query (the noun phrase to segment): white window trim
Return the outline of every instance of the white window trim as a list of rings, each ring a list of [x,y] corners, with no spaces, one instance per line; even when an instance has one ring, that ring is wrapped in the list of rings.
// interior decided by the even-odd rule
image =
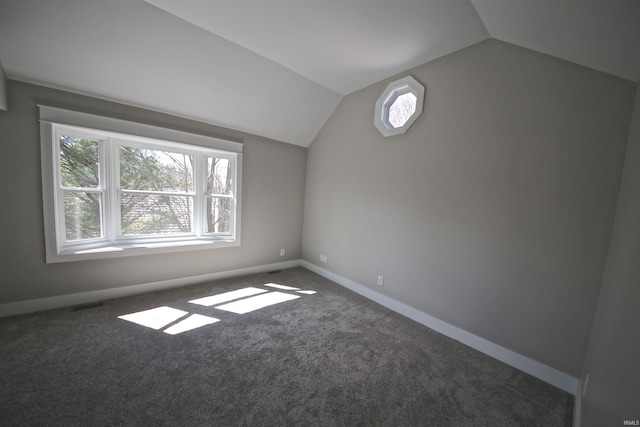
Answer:
[[[214,138],[202,135],[117,119],[46,106],[39,105],[40,115],[42,183],[43,189],[43,204],[46,256],[46,263],[52,263],[173,252],[239,246],[241,241],[241,223],[242,157],[243,143]],[[84,245],[80,248],[66,247],[57,236],[59,227],[56,226],[56,194],[58,190],[56,172],[54,165],[57,158],[54,127],[60,125],[76,128],[84,128],[86,132],[92,132],[101,136],[116,137],[120,134],[143,145],[151,140],[156,145],[160,139],[168,148],[176,146],[173,141],[179,141],[177,146],[182,150],[188,145],[192,151],[217,152],[223,157],[235,158],[234,178],[235,182],[235,220],[232,226],[231,236],[202,235],[176,236],[165,238],[159,238],[123,239],[116,243],[103,241],[94,245]]]
[[[396,135],[405,133],[418,118],[422,114],[423,110],[425,87],[410,75],[404,78],[391,82],[386,88],[378,99],[375,106],[374,124],[384,137]],[[416,98],[416,108],[414,112],[404,125],[396,128],[389,122],[389,110],[397,98],[407,93],[412,93]]]

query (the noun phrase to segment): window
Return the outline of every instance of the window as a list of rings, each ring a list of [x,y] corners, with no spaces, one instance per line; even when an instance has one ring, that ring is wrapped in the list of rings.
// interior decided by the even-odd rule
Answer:
[[[374,124],[385,137],[404,133],[415,121],[420,116],[422,112],[424,96],[424,87],[411,76],[408,76],[389,84],[378,100],[376,104],[374,120]]]
[[[403,127],[415,112],[416,108],[417,97],[412,93],[406,93],[397,97],[394,102],[390,105],[388,115],[388,122],[395,128]]]
[[[47,262],[56,262],[234,245],[239,245],[241,159],[241,144],[193,134],[41,106],[42,158]],[[91,128],[83,125],[100,125]]]

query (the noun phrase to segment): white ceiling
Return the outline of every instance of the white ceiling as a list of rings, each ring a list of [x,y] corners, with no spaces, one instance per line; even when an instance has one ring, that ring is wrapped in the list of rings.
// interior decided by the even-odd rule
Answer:
[[[216,0],[0,0],[0,60],[9,78],[35,82],[199,120],[307,147],[341,100],[342,96],[419,65],[491,37],[558,57],[636,82],[640,80],[640,0]]]
[[[481,41],[489,36],[475,9],[469,1],[383,0],[317,0],[313,1],[279,0],[199,1],[145,0],[183,19],[274,61],[342,95],[348,94],[398,73]]]

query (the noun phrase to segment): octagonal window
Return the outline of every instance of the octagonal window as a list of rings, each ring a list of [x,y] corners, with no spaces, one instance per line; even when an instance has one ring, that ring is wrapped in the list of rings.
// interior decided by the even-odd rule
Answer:
[[[406,124],[406,123],[416,111],[416,106],[417,98],[413,93],[409,92],[399,96],[394,101],[389,108],[388,119],[389,123],[395,128],[398,128]]]
[[[399,80],[390,83],[377,101],[375,111],[374,124],[385,137],[404,133],[415,121],[421,115],[424,96],[424,87],[411,76],[408,76]]]

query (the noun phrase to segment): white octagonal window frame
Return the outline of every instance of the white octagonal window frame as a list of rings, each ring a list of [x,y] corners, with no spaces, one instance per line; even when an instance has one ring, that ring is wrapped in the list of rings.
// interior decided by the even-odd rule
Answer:
[[[384,137],[401,134],[406,132],[422,113],[423,109],[425,87],[411,76],[406,76],[407,77],[391,82],[379,98],[376,103],[375,109],[374,124]],[[389,111],[398,98],[409,93],[413,94],[416,99],[415,110],[405,122],[402,126],[395,127],[389,120]]]

